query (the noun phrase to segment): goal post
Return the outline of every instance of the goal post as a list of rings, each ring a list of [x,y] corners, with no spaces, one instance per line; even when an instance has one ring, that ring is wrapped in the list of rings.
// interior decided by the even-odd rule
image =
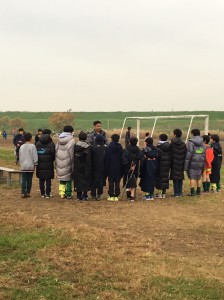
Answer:
[[[197,118],[204,118],[205,122],[204,126],[204,130],[205,134],[208,134],[209,120],[209,115],[173,115],[169,116],[160,116],[140,117],[127,117],[124,119],[120,135],[120,137],[122,136],[126,122],[129,119],[136,119],[137,124],[137,128],[136,135],[139,141],[140,134],[140,130],[141,120],[154,120],[154,121],[151,133],[151,137],[153,137],[153,136],[157,122],[160,119],[190,119],[190,121],[187,133],[186,140],[187,141],[189,137],[192,124],[194,119]]]

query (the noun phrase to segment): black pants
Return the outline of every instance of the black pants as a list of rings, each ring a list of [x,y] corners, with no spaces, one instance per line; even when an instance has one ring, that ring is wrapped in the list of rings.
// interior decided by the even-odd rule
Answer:
[[[77,191],[77,199],[79,200],[83,200],[88,198],[88,196],[87,191]]]
[[[41,193],[41,195],[45,195],[45,194],[49,196],[50,196],[51,192],[51,179],[39,179],[39,185]],[[46,190],[45,187],[45,181],[46,183]]]
[[[33,172],[22,172],[22,176],[21,189],[22,194],[26,194],[24,195],[30,194],[31,189],[32,185]]]
[[[96,187],[92,187],[91,190],[91,195],[92,197],[96,197],[98,194],[98,196],[103,194],[103,186],[100,186]]]
[[[180,196],[182,195],[182,191],[183,181],[182,179],[180,180],[173,180],[174,196]]]
[[[120,194],[120,180],[122,179],[115,177],[109,177],[108,179],[109,185],[109,189],[108,193],[110,197],[114,197],[112,196],[118,197]]]

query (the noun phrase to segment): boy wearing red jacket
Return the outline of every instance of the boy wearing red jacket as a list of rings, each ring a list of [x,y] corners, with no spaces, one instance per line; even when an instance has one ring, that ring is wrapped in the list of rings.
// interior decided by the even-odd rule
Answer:
[[[205,165],[202,178],[203,178],[203,187],[204,193],[208,193],[210,190],[210,176],[212,168],[212,162],[214,158],[214,154],[213,150],[210,146],[209,141],[210,143],[210,138],[208,135],[204,135],[203,138],[203,143],[205,144],[206,148],[206,154]]]

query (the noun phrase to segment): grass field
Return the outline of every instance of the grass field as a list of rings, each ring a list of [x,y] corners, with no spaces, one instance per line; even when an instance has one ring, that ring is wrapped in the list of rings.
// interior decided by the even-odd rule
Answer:
[[[117,203],[112,203],[105,200],[99,201],[88,201],[83,203],[73,200],[60,200],[57,194],[58,185],[57,181],[53,179],[53,199],[40,198],[38,190],[38,181],[34,177],[32,192],[32,198],[20,199],[20,190],[17,184],[8,189],[3,181],[0,185],[0,291],[0,299],[21,300],[28,299],[49,300],[76,299],[99,300],[124,299],[149,300],[171,299],[184,300],[203,299],[220,300],[224,299],[224,203],[223,192],[196,197],[184,197],[179,200],[171,198],[172,187],[166,199],[149,202],[141,200],[142,195],[138,190],[138,200],[132,204],[124,200]],[[0,166],[14,166],[13,148],[9,142],[0,145]],[[186,179],[184,189],[185,194],[190,190]]]
[[[122,126],[124,118],[128,116],[154,116],[163,115],[198,114],[208,114],[210,118],[210,124],[209,126],[210,130],[220,131],[224,131],[224,112],[206,111],[199,111],[191,112],[193,111],[173,112],[155,112],[149,111],[151,112],[74,112],[75,118],[75,128],[77,131],[82,130],[88,131],[92,129],[92,124],[94,120],[101,120],[104,129],[109,130],[116,129],[120,130]],[[9,116],[10,118],[14,118],[18,117],[23,119],[27,121],[27,126],[26,130],[32,131],[34,134],[38,128],[44,128],[49,127],[48,118],[53,113],[47,112],[0,112],[0,118],[3,116]],[[162,120],[158,121],[157,127],[157,131],[164,131],[167,133],[171,132],[174,128],[174,127],[178,127],[186,131],[190,123],[190,119],[182,119],[178,120]],[[141,128],[151,131],[153,124],[153,120],[147,121],[141,121]],[[204,129],[204,123],[202,119],[198,119],[193,122],[192,127],[197,127],[200,129]],[[125,127],[130,126],[136,129],[136,121],[128,121]]]

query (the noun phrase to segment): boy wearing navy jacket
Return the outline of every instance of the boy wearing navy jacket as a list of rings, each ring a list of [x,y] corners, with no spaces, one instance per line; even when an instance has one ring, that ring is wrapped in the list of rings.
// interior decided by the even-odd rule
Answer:
[[[122,159],[123,149],[120,143],[119,142],[119,138],[120,138],[118,134],[113,134],[111,137],[112,142],[110,144],[107,149],[106,153],[105,162],[105,173],[106,177],[108,177],[109,186],[109,190],[108,192],[109,196],[107,200],[112,201],[117,201],[119,200],[120,190],[120,181],[123,175],[122,164]]]

